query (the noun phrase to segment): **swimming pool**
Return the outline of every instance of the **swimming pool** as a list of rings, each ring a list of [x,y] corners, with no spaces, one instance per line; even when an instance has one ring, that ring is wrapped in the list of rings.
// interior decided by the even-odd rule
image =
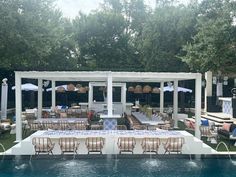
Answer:
[[[116,156],[94,155],[84,156],[77,156],[74,160],[72,156],[61,157],[57,156],[33,157],[30,162],[30,156],[6,156],[0,163],[0,176],[3,177],[65,177],[109,177],[107,176],[116,177],[191,177],[232,177],[236,176],[236,160],[230,161],[229,158],[215,157],[194,158],[190,160],[189,156],[185,156],[177,155],[179,156],[165,155],[140,156],[120,155]]]

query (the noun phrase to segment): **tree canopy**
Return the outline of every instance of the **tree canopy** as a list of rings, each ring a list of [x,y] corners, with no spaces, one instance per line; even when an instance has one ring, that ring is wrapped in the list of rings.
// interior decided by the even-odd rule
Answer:
[[[236,62],[236,25],[235,14],[236,2],[231,0],[203,0],[200,3],[196,0],[187,5],[177,3],[177,0],[157,0],[155,9],[145,4],[144,0],[104,0],[103,4],[96,10],[86,14],[80,12],[74,20],[63,17],[62,12],[56,8],[53,0],[0,0],[0,68],[3,70],[101,70],[124,71],[193,71],[204,72],[208,70],[219,71],[226,73],[235,72]]]
[[[73,61],[67,62],[68,58],[71,58],[70,54],[71,40],[70,34],[66,33],[66,25],[68,24],[64,18],[63,20],[61,11],[55,10],[51,0],[0,0],[0,53],[1,67],[16,70],[36,70],[67,69],[66,63],[72,66]]]
[[[236,64],[236,26],[235,22],[236,2],[228,0],[204,0],[199,6],[199,12],[197,18],[196,28],[197,32],[193,37],[184,47],[184,51],[186,51],[186,55],[184,55],[183,60],[189,65],[192,70],[200,72],[204,72],[210,70],[217,72],[230,73],[235,72]]]

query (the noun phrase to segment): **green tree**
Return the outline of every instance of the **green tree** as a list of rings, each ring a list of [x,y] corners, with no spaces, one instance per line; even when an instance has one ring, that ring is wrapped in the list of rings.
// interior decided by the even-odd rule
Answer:
[[[0,0],[0,58],[1,62],[0,67],[15,70],[48,70],[52,68],[57,69],[66,68],[67,64],[72,66],[76,66],[74,64],[70,64],[73,60],[69,51],[73,51],[73,48],[69,49],[67,45],[71,34],[65,34],[65,19],[63,19],[60,11],[54,9],[53,2],[52,0],[8,0],[10,1]],[[62,49],[65,52],[59,57],[55,57],[58,53],[62,54]],[[58,66],[54,64],[58,62]],[[64,65],[59,66],[60,63]]]
[[[195,32],[194,28],[195,22],[195,9],[191,6],[176,5],[171,1],[159,1],[156,8],[154,13],[150,16],[145,25],[142,37],[140,38],[139,45],[139,49],[141,52],[142,58],[142,62],[145,67],[146,71],[188,71],[187,65],[182,62],[178,55],[180,55],[182,50],[182,45],[186,44],[187,41],[190,40],[191,36]]]
[[[128,12],[127,8],[128,3],[126,2],[122,3],[118,0],[110,0],[105,2],[102,10],[93,13],[88,15],[82,14],[74,20],[75,38],[78,43],[79,53],[79,65],[80,69],[105,70],[140,70],[142,67],[139,61],[138,54],[133,41],[135,31],[130,29],[131,27],[128,15],[124,15]]]
[[[205,71],[209,70],[222,73],[220,72],[226,73],[235,72],[236,62],[236,31],[235,22],[236,2],[228,0],[203,0],[199,7],[199,13],[197,17],[197,22],[196,27],[197,33],[193,38],[191,42],[184,46],[184,50],[187,54],[183,57],[183,61],[187,63],[193,71],[205,72]]]

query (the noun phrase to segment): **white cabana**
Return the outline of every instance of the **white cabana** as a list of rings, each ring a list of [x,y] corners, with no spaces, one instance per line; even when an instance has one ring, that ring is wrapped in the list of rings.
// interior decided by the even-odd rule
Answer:
[[[21,90],[26,91],[38,91],[38,86],[35,85],[30,83],[25,83],[27,84],[22,84],[21,86]],[[14,86],[13,85],[12,90],[15,90],[16,88],[16,86]]]
[[[201,83],[202,75],[199,73],[166,73],[144,72],[113,72],[109,71],[79,72],[67,72],[63,71],[51,72],[42,72],[31,71],[27,72],[15,72],[16,98],[16,141],[18,142],[22,140],[22,124],[21,120],[22,104],[21,80],[24,78],[31,79],[38,79],[38,118],[40,118],[42,110],[42,90],[43,80],[50,80],[52,83],[52,107],[56,106],[55,105],[55,86],[57,81],[84,82],[102,82],[106,84],[107,92],[107,115],[102,116],[107,119],[114,119],[119,116],[113,114],[113,94],[112,89],[113,85],[117,83],[138,82],[149,83],[151,82],[156,83],[160,83],[161,86],[160,91],[160,110],[163,111],[164,99],[164,82],[172,82],[174,83],[173,87],[174,91],[173,98],[173,117],[175,122],[174,126],[177,127],[178,119],[177,121],[178,107],[178,82],[184,80],[195,80],[195,115],[196,121],[195,136],[200,138],[200,133],[199,128],[201,117]],[[123,91],[122,99],[124,99],[125,93]],[[92,96],[89,101],[93,101]],[[93,91],[89,88],[89,92]],[[88,105],[92,105],[90,102]],[[124,110],[125,112],[125,105]]]
[[[192,93],[192,90],[187,88],[181,87],[176,88],[178,89],[178,92],[182,92],[186,93],[187,92]],[[169,92],[173,92],[174,91],[174,87],[172,86],[165,86],[164,88],[164,92],[169,91]]]

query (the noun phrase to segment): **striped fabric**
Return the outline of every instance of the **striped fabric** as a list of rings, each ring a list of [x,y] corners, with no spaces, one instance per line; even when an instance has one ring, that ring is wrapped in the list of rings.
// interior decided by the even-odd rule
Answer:
[[[55,145],[56,144],[52,143],[50,138],[46,137],[33,137],[32,142],[33,146],[34,144],[35,154],[44,153],[48,153],[49,155],[49,153],[53,154],[53,152],[52,151]]]
[[[86,123],[82,121],[80,122],[69,123],[69,126],[71,130],[86,130],[87,128],[86,124],[84,124]]]
[[[158,150],[160,145],[160,139],[158,138],[148,138],[146,137],[142,139],[142,143],[141,144],[143,151],[143,153],[150,152],[156,152],[154,153],[158,154]]]
[[[91,130],[103,130],[103,125],[91,125]]]
[[[59,138],[59,144],[61,151],[62,155],[63,154],[66,152],[72,152],[77,154],[77,150],[79,145],[78,139],[73,137],[62,137],[64,138]]]
[[[88,150],[88,154],[91,152],[100,152],[100,154],[102,154],[102,150],[104,146],[105,139],[101,137],[90,137],[86,138],[86,139],[85,143]]]
[[[121,152],[132,152],[133,155],[133,151],[135,147],[136,142],[134,137],[119,137],[118,140],[117,144],[120,151],[119,152],[121,155]]]
[[[201,137],[207,137],[207,141],[210,141],[211,139],[212,138],[216,136],[217,135],[213,135],[213,133],[210,127],[211,126],[205,126],[201,125],[199,128],[201,133]]]
[[[33,131],[37,131],[42,129],[42,128],[41,124],[37,123],[31,123],[30,126],[30,130]]]
[[[115,130],[127,130],[127,129],[126,125],[117,125]]]
[[[181,153],[184,142],[184,138],[182,137],[169,137],[164,145],[165,153],[168,152],[169,152],[169,154],[172,152]]]

